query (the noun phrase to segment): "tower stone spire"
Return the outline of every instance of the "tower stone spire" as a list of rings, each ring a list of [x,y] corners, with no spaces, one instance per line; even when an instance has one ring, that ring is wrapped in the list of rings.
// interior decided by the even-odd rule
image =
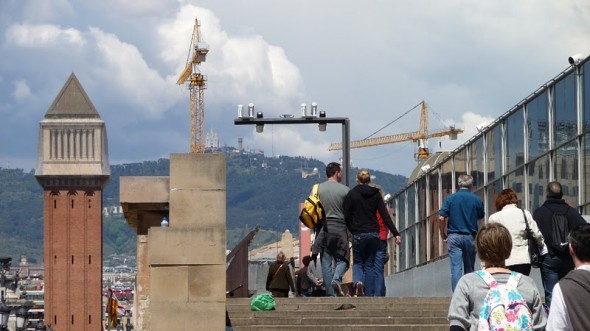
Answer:
[[[73,331],[102,330],[102,191],[110,175],[106,129],[105,125],[74,73],[72,73],[41,121],[35,178],[44,189],[44,258],[45,280],[45,324],[56,330]]]
[[[101,179],[106,180],[110,174],[110,168],[108,160],[108,151],[106,130],[105,125],[74,73],[72,73],[40,123],[40,130],[38,150],[36,175],[42,186],[42,180],[56,175],[81,176],[91,176],[96,180]]]

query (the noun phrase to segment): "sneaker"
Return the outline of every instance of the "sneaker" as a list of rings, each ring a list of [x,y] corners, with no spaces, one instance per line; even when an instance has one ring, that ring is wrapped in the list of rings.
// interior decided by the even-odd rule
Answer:
[[[343,291],[340,284],[335,281],[332,281],[331,284],[332,288],[333,288],[336,295],[336,296],[341,297],[345,296],[344,295]]]
[[[356,297],[363,297],[364,295],[364,286],[362,282],[360,280],[356,285]]]

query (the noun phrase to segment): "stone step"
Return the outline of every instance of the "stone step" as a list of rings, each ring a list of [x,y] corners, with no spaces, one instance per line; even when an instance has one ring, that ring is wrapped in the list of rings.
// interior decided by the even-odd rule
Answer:
[[[322,317],[332,317],[336,318],[344,315],[348,317],[381,317],[385,316],[390,317],[446,317],[447,315],[448,309],[440,309],[436,310],[424,309],[417,310],[399,309],[391,309],[384,313],[382,309],[369,309],[361,310],[354,308],[356,309],[344,310],[321,310]],[[234,318],[280,318],[285,316],[285,311],[279,310],[259,312],[245,311],[240,310],[238,311],[231,311],[231,316]],[[293,310],[288,312],[290,317],[302,318],[315,315],[320,310]]]
[[[250,306],[251,298],[227,298],[226,307],[234,331],[247,330],[320,330],[350,331],[357,330],[448,330],[447,313],[451,298],[433,297],[329,297],[313,298],[275,298],[276,310],[259,312],[251,310]],[[340,310],[337,308],[351,308]]]
[[[448,331],[449,327],[448,324],[433,325],[377,325],[373,324],[363,325],[316,325],[318,324],[312,326],[308,325],[303,326],[299,325],[265,325],[241,326],[233,327],[233,331],[259,331],[257,330],[266,331],[315,331]]]
[[[274,298],[277,303],[298,301],[305,302],[346,302],[359,300],[376,303],[381,302],[393,303],[416,304],[432,303],[439,304],[449,304],[451,297],[294,297],[292,298]],[[241,304],[250,302],[252,298],[239,297],[241,298],[231,298],[231,297],[226,300],[228,304]]]
[[[435,299],[427,298],[408,298],[404,299],[398,298],[370,298],[366,297],[360,298],[346,298],[342,297],[338,298],[325,298],[275,298],[276,310],[285,311],[308,310],[318,311],[335,310],[344,304],[353,304],[357,310],[394,310],[407,311],[430,310],[443,310],[447,311],[450,303],[450,298]],[[238,298],[234,299],[228,299],[226,305],[228,311],[250,311],[251,298]]]
[[[413,325],[424,325],[443,324],[447,322],[446,317],[348,317],[345,311],[342,316],[324,317],[319,311],[314,314],[303,317],[292,317],[289,315],[278,318],[235,318],[230,315],[232,325],[260,325],[262,321],[264,325],[299,325],[303,326],[326,325]]]

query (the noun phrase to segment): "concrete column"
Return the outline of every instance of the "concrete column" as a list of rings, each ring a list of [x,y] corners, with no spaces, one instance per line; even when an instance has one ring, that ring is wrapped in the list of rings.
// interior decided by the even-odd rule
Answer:
[[[150,330],[224,330],[225,321],[226,261],[225,257],[226,243],[226,162],[224,154],[172,154],[170,158],[170,207],[168,228],[152,227],[148,229],[148,259],[150,267]]]
[[[58,129],[57,136],[57,159],[63,159],[63,129]]]

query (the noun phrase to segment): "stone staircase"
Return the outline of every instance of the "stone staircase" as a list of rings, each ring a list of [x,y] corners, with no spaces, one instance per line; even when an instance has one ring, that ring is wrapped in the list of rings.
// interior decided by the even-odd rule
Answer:
[[[427,297],[327,297],[301,298],[276,298],[276,311],[250,311],[250,298],[227,298],[226,306],[233,331],[258,330],[276,330],[293,331],[298,330],[315,331],[394,330],[448,330],[449,326],[446,318],[451,298]]]

